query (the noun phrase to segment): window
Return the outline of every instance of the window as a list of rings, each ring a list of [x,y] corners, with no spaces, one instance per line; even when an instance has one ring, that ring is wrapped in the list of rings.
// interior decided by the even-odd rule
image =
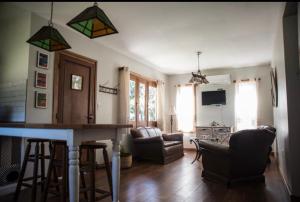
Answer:
[[[176,102],[176,106],[177,122],[178,130],[184,132],[191,132],[194,130],[195,110],[195,101],[194,86],[192,85],[184,85],[186,86],[181,86],[177,87]]]
[[[136,75],[131,73],[130,77],[129,92],[129,119],[132,124],[136,127],[143,126],[156,126],[157,124],[157,86],[155,81],[152,81]]]
[[[253,129],[257,127],[257,99],[256,82],[242,82],[236,84],[236,95],[235,102],[236,124],[236,129],[237,131],[245,129]]]

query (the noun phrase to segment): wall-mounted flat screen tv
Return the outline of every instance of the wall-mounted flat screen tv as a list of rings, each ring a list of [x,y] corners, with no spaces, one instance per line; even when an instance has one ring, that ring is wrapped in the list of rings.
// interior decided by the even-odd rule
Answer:
[[[225,90],[218,90],[216,91],[203,91],[202,94],[202,105],[226,105],[226,94]]]

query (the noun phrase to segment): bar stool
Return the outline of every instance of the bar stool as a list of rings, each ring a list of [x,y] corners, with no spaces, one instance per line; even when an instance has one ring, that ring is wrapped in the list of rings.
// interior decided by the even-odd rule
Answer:
[[[90,191],[90,201],[92,202],[100,200],[112,195],[112,179],[108,155],[106,149],[107,145],[105,143],[89,142],[84,142],[80,147],[80,179],[81,183],[80,192],[84,194],[84,198],[88,201],[88,191]],[[55,187],[57,191],[53,193],[61,196],[61,201],[65,202],[67,198],[68,178],[67,153],[67,145],[65,141],[52,141],[50,145],[51,145],[51,153],[46,182],[45,183],[45,187],[42,199],[42,202],[46,202],[47,200],[48,193],[52,193],[49,190],[50,187]],[[95,153],[96,149],[103,149],[103,155],[110,191],[111,192],[100,189],[96,189],[95,184],[95,174],[96,166]],[[56,168],[62,168],[62,189],[59,188],[59,186]],[[62,158],[56,158],[56,150],[59,145],[62,149]],[[90,186],[87,188],[84,173],[90,173]],[[103,195],[96,198],[95,193],[99,193]],[[53,173],[54,180],[51,178]]]
[[[14,196],[14,201],[18,201],[18,199],[22,185],[23,186],[32,188],[31,195],[31,202],[35,202],[36,200],[37,185],[41,183],[41,188],[43,192],[44,188],[44,183],[46,179],[45,176],[45,159],[50,159],[49,155],[45,155],[45,152],[44,143],[49,143],[50,141],[46,139],[38,139],[32,138],[27,140],[28,143],[25,152],[20,174],[18,180],[16,190]],[[32,162],[34,167],[33,170],[33,176],[31,177],[24,178],[25,170],[26,172],[27,164],[28,162]],[[34,154],[30,154],[32,143],[35,143],[35,149]],[[39,161],[40,159],[41,163],[41,175],[38,175]],[[26,183],[26,181],[32,181],[32,184]],[[38,182],[39,177],[40,178],[40,182]]]
[[[88,200],[88,196],[87,192],[90,191],[90,201],[92,202],[100,200],[110,196],[112,197],[112,178],[110,165],[108,156],[106,148],[108,146],[104,143],[99,143],[94,141],[92,142],[87,142],[83,143],[80,147],[80,160],[81,158],[80,167],[80,176],[82,183],[82,187],[80,191],[84,193],[85,199]],[[95,178],[96,164],[95,153],[97,149],[102,149],[106,172],[109,185],[110,191],[103,190],[95,187]],[[88,188],[86,185],[84,174],[85,173],[89,173],[90,175],[90,182]],[[86,150],[86,160],[83,160],[83,150]],[[96,193],[102,194],[101,195],[100,197],[96,197]]]
[[[45,188],[42,197],[42,202],[46,202],[47,200],[48,193],[55,194],[53,195],[60,196],[61,202],[66,202],[67,200],[68,178],[68,167],[67,154],[68,154],[67,150],[67,145],[66,141],[55,140],[50,142],[50,160],[48,168],[47,176],[45,184]],[[56,189],[54,192],[48,189],[53,187]],[[62,176],[61,177],[61,182],[59,179],[58,175]]]

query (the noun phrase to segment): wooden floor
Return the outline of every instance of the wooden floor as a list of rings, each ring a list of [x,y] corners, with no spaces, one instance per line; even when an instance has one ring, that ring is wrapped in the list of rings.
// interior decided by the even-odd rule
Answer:
[[[184,157],[174,162],[167,165],[158,165],[147,162],[135,162],[134,166],[130,169],[121,171],[121,183],[120,202],[166,202],[226,202],[288,202],[289,198],[276,166],[273,159],[272,164],[268,167],[265,174],[266,178],[266,183],[251,183],[243,184],[229,188],[220,183],[204,180],[201,176],[202,167],[201,162],[196,162],[191,165],[194,155],[194,151],[186,151]],[[97,172],[97,185],[103,188],[108,189],[105,173],[102,169]],[[23,191],[20,201],[24,202],[29,201],[30,191]],[[12,195],[0,197],[0,202],[12,202]],[[53,197],[48,200],[50,202],[59,201],[59,199]],[[101,201],[112,201],[108,198]]]

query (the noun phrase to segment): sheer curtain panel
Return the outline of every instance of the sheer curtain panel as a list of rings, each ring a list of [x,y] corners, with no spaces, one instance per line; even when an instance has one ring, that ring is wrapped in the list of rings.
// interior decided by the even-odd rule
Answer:
[[[194,86],[192,85],[183,85],[181,86],[177,86],[176,101],[176,106],[177,122],[178,130],[184,132],[192,132],[194,131],[195,117],[195,95]]]
[[[158,81],[157,84],[157,124],[158,128],[160,128],[163,132],[165,129],[165,85],[163,81]]]

